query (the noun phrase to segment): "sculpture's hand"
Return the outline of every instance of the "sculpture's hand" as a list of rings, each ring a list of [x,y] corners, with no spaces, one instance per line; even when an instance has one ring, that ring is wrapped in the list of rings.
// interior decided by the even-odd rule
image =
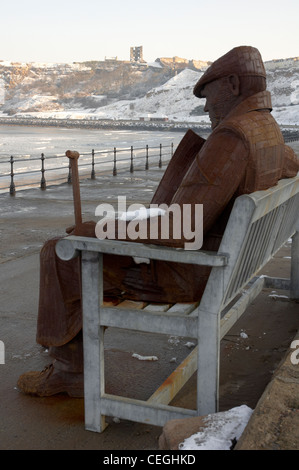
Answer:
[[[96,222],[92,221],[88,221],[81,224],[78,224],[67,228],[66,231],[69,235],[83,236],[86,237],[95,237],[95,230]]]

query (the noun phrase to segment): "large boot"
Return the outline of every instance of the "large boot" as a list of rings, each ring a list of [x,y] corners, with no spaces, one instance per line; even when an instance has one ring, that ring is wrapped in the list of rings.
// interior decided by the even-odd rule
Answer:
[[[83,352],[82,331],[74,339],[65,345],[58,347],[49,347],[49,355],[54,361],[41,371],[33,371],[25,373],[20,376],[17,385],[20,391],[24,393],[44,397],[64,393],[72,397],[84,397],[83,358]]]

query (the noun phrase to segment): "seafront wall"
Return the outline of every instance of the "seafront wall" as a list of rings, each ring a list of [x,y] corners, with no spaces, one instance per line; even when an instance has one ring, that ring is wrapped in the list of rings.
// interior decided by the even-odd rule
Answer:
[[[206,124],[183,122],[155,121],[127,120],[97,119],[79,119],[69,118],[65,119],[20,117],[0,117],[0,125],[7,125],[51,127],[79,128],[98,129],[114,129],[137,130],[158,130],[177,131],[181,132],[190,129],[197,130],[195,129],[210,133],[210,127]]]
[[[19,117],[6,117],[0,116],[0,125],[34,126],[39,127],[77,128],[86,129],[133,130],[159,131],[164,130],[170,132],[174,131],[181,132],[185,132],[190,129],[209,135],[211,129],[209,125],[203,122],[199,123],[193,122],[178,122],[158,120],[156,121],[130,120],[97,119],[93,118],[86,119],[64,118],[55,118]],[[280,126],[286,142],[299,141],[299,126],[291,125]]]

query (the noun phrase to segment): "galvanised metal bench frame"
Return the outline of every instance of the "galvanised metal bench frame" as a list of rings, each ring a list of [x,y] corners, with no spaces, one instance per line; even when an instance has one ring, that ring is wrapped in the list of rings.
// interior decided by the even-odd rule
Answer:
[[[219,353],[220,341],[264,287],[269,287],[290,290],[290,299],[299,299],[299,173],[296,178],[282,180],[273,188],[238,197],[235,202],[218,252],[190,251],[136,243],[71,236],[64,238],[57,243],[56,252],[61,259],[68,260],[81,254],[83,310],[85,429],[101,433],[106,425],[104,417],[109,416],[161,426],[169,420],[212,413],[218,411],[219,365]],[[192,352],[178,367],[155,393],[146,402],[105,393],[104,356],[104,330],[105,326],[155,333],[194,338],[199,342]],[[170,308],[166,306],[148,305],[144,308],[123,308],[122,304],[116,307],[107,307],[103,302],[102,257],[104,253],[164,260],[212,266],[212,270],[202,298],[197,304],[176,304]],[[291,236],[292,238],[291,279],[279,279],[256,275]],[[197,410],[191,410],[169,406],[172,399],[197,369]]]

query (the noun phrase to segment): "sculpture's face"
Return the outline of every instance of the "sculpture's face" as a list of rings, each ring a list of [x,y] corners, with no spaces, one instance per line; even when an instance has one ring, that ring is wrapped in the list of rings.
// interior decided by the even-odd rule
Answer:
[[[223,120],[233,107],[236,101],[236,93],[233,92],[231,83],[228,77],[218,79],[206,84],[201,92],[201,96],[206,99],[206,103],[204,109],[205,112],[208,112],[211,122],[212,130]]]

